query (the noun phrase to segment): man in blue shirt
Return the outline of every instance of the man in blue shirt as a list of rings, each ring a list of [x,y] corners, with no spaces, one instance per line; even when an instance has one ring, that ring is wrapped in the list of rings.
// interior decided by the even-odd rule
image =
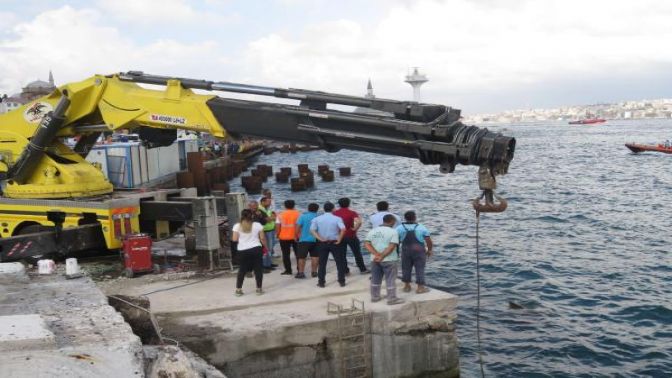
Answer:
[[[295,278],[306,278],[304,271],[307,257],[310,253],[311,261],[311,277],[317,277],[318,263],[319,258],[316,247],[316,243],[317,239],[313,236],[310,230],[312,220],[318,216],[319,205],[316,203],[310,203],[308,206],[308,211],[303,213],[297,220],[297,234],[299,237],[297,248],[295,252],[297,259],[297,268],[298,272]]]
[[[425,269],[427,258],[432,255],[433,244],[428,229],[423,225],[417,223],[415,211],[409,211],[404,214],[405,222],[400,225],[396,228],[401,242],[402,280],[405,285],[402,291],[407,292],[411,292],[411,281],[412,269],[415,268],[417,289],[415,293],[420,294],[430,291],[425,285]]]
[[[330,252],[332,254],[336,263],[338,275],[338,281],[341,287],[345,286],[345,277],[347,266],[345,255],[345,246],[342,242],[345,232],[345,226],[342,219],[332,214],[334,208],[334,204],[330,202],[326,202],[323,206],[325,213],[312,220],[310,229],[312,234],[317,240],[317,249],[319,257],[318,280],[318,287],[324,288],[325,284],[326,268]]]

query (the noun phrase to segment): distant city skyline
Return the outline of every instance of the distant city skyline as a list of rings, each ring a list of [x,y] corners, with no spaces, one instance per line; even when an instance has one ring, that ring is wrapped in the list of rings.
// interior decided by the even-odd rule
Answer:
[[[651,99],[624,101],[613,103],[606,103],[564,106],[552,108],[522,109],[508,110],[499,113],[463,115],[465,123],[480,123],[493,122],[500,123],[569,120],[578,120],[588,118],[623,119],[672,119],[672,98],[663,98],[661,99]]]
[[[78,81],[97,73],[106,74],[129,70],[142,70],[149,73],[356,94],[361,92],[361,83],[371,77],[378,97],[411,100],[414,96],[404,78],[408,67],[418,66],[432,81],[422,86],[422,101],[457,107],[466,114],[493,113],[509,109],[558,107],[569,104],[611,103],[631,99],[672,97],[672,49],[666,48],[671,37],[672,1],[605,2],[596,0],[548,0],[541,2],[510,0],[384,0],[331,2],[326,0],[270,0],[264,3],[235,0],[72,0],[68,1],[6,0],[0,6],[0,93],[17,93],[26,84],[53,68],[61,83]]]

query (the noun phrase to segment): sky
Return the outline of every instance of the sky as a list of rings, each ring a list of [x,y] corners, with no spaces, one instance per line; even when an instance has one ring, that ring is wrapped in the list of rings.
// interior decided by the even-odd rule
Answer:
[[[672,97],[672,1],[648,0],[627,1],[567,0],[336,0],[247,0],[89,0],[85,1],[1,0],[0,5],[0,93],[16,93],[31,80],[46,79],[51,69],[58,84],[81,80],[93,75],[135,70],[156,74],[363,95],[369,78],[378,97],[412,100],[412,88],[402,80],[411,68],[417,66],[430,80],[422,88],[422,102],[446,104],[463,110],[463,114],[495,112],[511,109],[539,108],[651,98]]]

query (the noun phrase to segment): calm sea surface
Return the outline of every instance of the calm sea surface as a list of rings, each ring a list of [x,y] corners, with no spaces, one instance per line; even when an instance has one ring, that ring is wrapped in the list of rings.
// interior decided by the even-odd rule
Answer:
[[[672,211],[669,201],[672,197],[672,155],[653,153],[634,155],[622,145],[627,141],[654,142],[672,138],[672,121],[613,121],[597,126],[573,126],[558,122],[495,126],[489,128],[517,137],[517,152],[508,174],[499,180],[499,193],[509,199],[509,208],[504,214],[484,215],[481,220],[482,335],[486,375],[506,377],[672,377]],[[479,376],[476,349],[475,318],[476,299],[475,214],[467,200],[478,195],[476,167],[459,166],[454,174],[441,175],[436,166],[423,166],[417,160],[346,151],[331,154],[319,152],[265,155],[257,161],[274,167],[293,166],[295,176],[297,163],[309,163],[314,170],[318,164],[352,167],[353,176],[324,184],[318,178],[316,190],[292,194],[288,185],[268,180],[279,206],[284,199],[295,199],[302,209],[311,201],[324,202],[348,195],[353,201],[352,208],[365,215],[375,211],[375,202],[388,199],[394,212],[416,209],[421,221],[432,230],[437,252],[427,267],[429,284],[460,296],[458,331],[463,377]],[[512,310],[511,301],[524,308]],[[239,189],[239,178],[233,188]]]

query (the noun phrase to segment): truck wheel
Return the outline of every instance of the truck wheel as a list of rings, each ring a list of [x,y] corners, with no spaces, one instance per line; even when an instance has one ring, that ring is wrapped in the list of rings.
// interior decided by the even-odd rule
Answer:
[[[127,268],[123,270],[123,275],[128,278],[133,278],[134,274],[133,270],[131,268]]]

